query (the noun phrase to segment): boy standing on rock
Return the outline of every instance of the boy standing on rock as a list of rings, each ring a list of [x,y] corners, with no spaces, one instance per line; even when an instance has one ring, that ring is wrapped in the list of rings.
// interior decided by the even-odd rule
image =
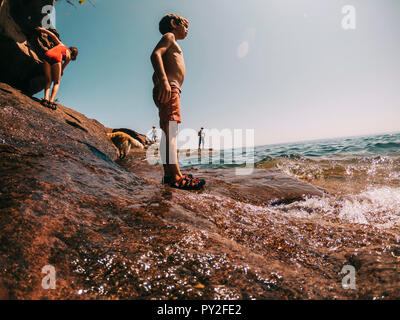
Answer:
[[[205,184],[205,180],[193,178],[193,176],[180,173],[179,164],[178,166],[176,139],[178,128],[177,124],[181,123],[180,102],[181,86],[184,80],[185,74],[185,67],[182,50],[176,41],[185,39],[188,33],[188,29],[189,23],[187,19],[175,14],[167,14],[161,20],[159,24],[159,31],[163,36],[156,46],[151,56],[151,61],[154,69],[153,80],[154,85],[153,94],[154,101],[159,110],[160,126],[164,133],[161,140],[160,147],[161,158],[163,162],[164,172],[163,183],[179,189],[194,190],[200,190]]]

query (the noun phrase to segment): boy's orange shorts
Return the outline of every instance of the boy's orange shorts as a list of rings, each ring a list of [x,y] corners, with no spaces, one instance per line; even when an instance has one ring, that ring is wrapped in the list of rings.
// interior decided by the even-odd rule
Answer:
[[[162,103],[158,101],[158,89],[156,86],[153,90],[153,99],[155,103],[159,110],[160,126],[161,127],[169,121],[177,121],[177,123],[181,123],[180,102],[180,98],[181,90],[179,86],[174,82],[170,82],[171,90],[171,99],[166,103]]]

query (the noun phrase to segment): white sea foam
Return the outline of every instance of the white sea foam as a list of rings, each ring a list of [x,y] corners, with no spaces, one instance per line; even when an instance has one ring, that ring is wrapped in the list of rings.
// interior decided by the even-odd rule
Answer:
[[[380,188],[371,188],[356,195],[341,197],[309,198],[304,201],[295,203],[285,206],[285,211],[290,214],[298,217],[319,218],[338,218],[344,222],[351,223],[372,225],[377,227],[386,228],[395,228],[400,226],[400,188],[382,187]]]
[[[269,219],[273,219],[275,223],[284,223],[289,219],[294,218],[333,221],[348,224],[362,224],[369,225],[384,229],[398,229],[400,226],[400,188],[385,187],[375,188],[371,188],[356,195],[338,196],[327,195],[321,198],[307,198],[303,201],[298,201],[290,204],[277,206],[260,206],[243,203],[242,202],[219,196],[206,194],[198,195],[188,195],[198,199],[199,196],[206,202],[211,200],[216,208],[225,211],[224,207],[230,202],[235,202],[236,211],[243,215],[242,220],[244,223],[248,218],[257,219],[258,217],[267,215]],[[251,224],[251,220],[246,222]]]

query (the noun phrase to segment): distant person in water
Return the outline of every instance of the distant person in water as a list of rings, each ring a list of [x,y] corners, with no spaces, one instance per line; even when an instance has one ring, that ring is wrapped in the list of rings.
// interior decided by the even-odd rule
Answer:
[[[154,143],[157,141],[157,131],[155,126],[153,126],[152,129],[151,134],[152,132],[152,135],[151,142]]]
[[[66,47],[53,32],[39,26],[36,30],[44,32],[56,43],[56,46],[49,50],[45,53],[44,70],[46,78],[46,82],[45,89],[44,98],[42,101],[43,105],[52,109],[56,110],[57,105],[55,102],[55,98],[60,86],[60,81],[63,74],[64,70],[71,60],[76,60],[78,53],[78,49],[74,47]],[[50,97],[50,89],[53,82],[53,89]]]
[[[160,126],[163,131],[160,146],[160,154],[163,162],[164,172],[163,183],[179,189],[194,190],[200,190],[205,184],[205,180],[195,178],[191,175],[182,174],[179,168],[177,153],[176,138],[178,131],[178,124],[181,123],[180,102],[181,86],[184,80],[185,74],[185,66],[182,51],[177,41],[185,39],[188,33],[188,29],[189,23],[187,19],[175,14],[167,14],[161,20],[159,24],[159,31],[163,35],[153,51],[151,57],[151,61],[154,69],[153,80],[154,83],[153,96],[154,101],[159,110]]]
[[[205,136],[204,129],[202,126],[199,132],[198,131],[199,140],[199,144],[198,149],[202,148],[201,147],[201,145],[204,150]]]

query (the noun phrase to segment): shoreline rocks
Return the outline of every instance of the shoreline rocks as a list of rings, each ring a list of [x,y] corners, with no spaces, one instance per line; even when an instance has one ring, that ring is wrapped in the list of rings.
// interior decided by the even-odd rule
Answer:
[[[133,152],[125,160],[117,160],[117,151],[107,136],[110,129],[74,110],[60,105],[56,111],[45,108],[35,99],[30,98],[8,85],[0,83],[0,141],[0,191],[0,298],[23,299],[298,299],[371,298],[385,293],[388,298],[399,298],[398,290],[388,284],[398,282],[398,272],[386,272],[397,265],[397,258],[382,250],[396,241],[393,236],[361,226],[335,225],[302,218],[280,216],[268,205],[297,200],[304,195],[321,196],[322,192],[311,185],[289,177],[276,170],[255,170],[251,177],[237,177],[232,170],[193,170],[193,174],[207,178],[206,190],[198,192],[188,192],[161,185],[162,167],[147,164],[144,152]],[[356,249],[359,269],[357,281],[358,291],[342,290],[339,272],[348,261],[347,255]],[[42,267],[52,265],[57,273],[56,290],[47,290],[42,287]],[[377,264],[370,260],[378,249],[381,262]]]

